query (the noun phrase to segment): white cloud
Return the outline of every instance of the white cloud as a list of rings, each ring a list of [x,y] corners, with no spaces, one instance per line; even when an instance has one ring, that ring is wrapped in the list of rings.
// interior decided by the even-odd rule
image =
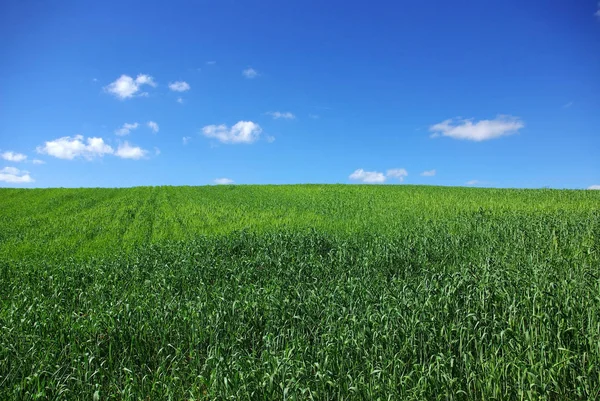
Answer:
[[[374,171],[370,172],[371,171],[365,171],[362,169],[356,169],[349,177],[350,179],[360,181],[364,183],[384,183],[387,177],[383,173]]]
[[[180,97],[176,100],[179,104],[183,104],[184,102],[182,98]]]
[[[244,70],[243,69],[242,73],[244,77],[251,79],[255,78],[259,75],[257,71],[252,68],[248,68]]]
[[[149,85],[153,87],[156,87],[157,85],[152,77],[148,75],[144,74],[139,74],[136,78],[135,82],[139,85],[143,85],[145,84]]]
[[[348,177],[352,180],[360,181],[364,183],[384,183],[388,178],[392,178],[396,179],[401,182],[408,176],[407,170],[403,168],[399,168],[395,169],[391,169],[387,170],[386,174],[381,172],[373,171],[366,171],[362,169],[357,169]]]
[[[467,182],[466,185],[477,185],[482,183],[478,180],[471,180]]]
[[[594,14],[594,15],[600,18],[600,2],[598,2],[597,7],[598,5],[598,9]]]
[[[161,152],[159,148],[158,147],[154,147],[155,155],[157,156],[161,154]]]
[[[21,162],[26,160],[27,156],[23,154],[14,152],[12,151],[4,151],[0,156],[2,159],[13,162]]]
[[[39,159],[35,159],[31,162],[33,162],[33,164],[39,165],[47,163],[44,161]]]
[[[280,118],[287,119],[295,119],[295,115],[293,113],[289,112],[288,112],[270,111],[265,114],[272,116],[274,120],[275,119],[282,119]]]
[[[434,169],[430,170],[423,171],[420,175],[423,176],[428,177],[435,176],[436,174],[436,170]]]
[[[115,156],[125,159],[132,159],[137,160],[143,157],[147,154],[147,151],[139,147],[135,146],[131,146],[128,142],[124,142],[124,143],[120,145],[115,153]]]
[[[91,137],[84,141],[84,137],[81,135],[77,135],[73,138],[68,136],[45,142],[44,146],[39,146],[35,149],[38,153],[45,154],[58,158],[71,160],[77,157],[83,157],[90,160],[96,157],[101,157],[105,154],[111,154],[115,151],[110,146],[105,143],[102,138]]]
[[[121,136],[127,135],[129,134],[131,130],[137,129],[139,125],[137,122],[133,122],[135,123],[124,123],[122,127],[118,129],[114,132],[116,135]]]
[[[574,103],[575,102],[571,101],[569,102],[564,105],[563,104],[563,108],[570,108]]]
[[[6,167],[0,170],[0,181],[10,183],[29,183],[34,181],[27,171],[23,171],[18,169],[14,167]]]
[[[173,91],[180,92],[184,92],[190,90],[190,86],[187,82],[183,81],[175,81],[177,82],[169,83],[169,89]]]
[[[483,120],[473,123],[473,119],[450,119],[431,126],[429,131],[433,132],[432,137],[445,136],[456,139],[476,141],[482,141],[516,133],[520,129],[524,127],[524,123],[518,117],[499,115],[495,120]]]
[[[127,75],[123,75],[113,82],[104,88],[105,91],[112,94],[119,99],[124,99],[131,98],[139,92],[141,86],[146,85],[156,87],[156,84],[151,76],[143,74],[139,74],[135,79]],[[139,95],[142,96],[146,96],[149,95],[145,92]]]
[[[231,179],[227,178],[218,178],[214,180],[214,183],[218,185],[227,185],[232,184],[235,182]]]
[[[149,121],[147,124],[148,127],[155,133],[159,132],[159,127],[157,123],[153,121]]]
[[[202,133],[207,137],[216,139],[223,143],[231,144],[244,143],[251,143],[256,141],[259,137],[262,131],[261,127],[257,124],[251,121],[240,121],[230,128],[223,124],[221,125],[210,125],[202,128]]]
[[[399,169],[393,169],[387,170],[387,177],[397,178],[401,183],[407,175],[408,177],[408,173],[405,169],[401,168]]]
[[[182,138],[182,141],[184,145],[186,145],[190,142],[192,138],[190,136],[186,136]]]
[[[314,119],[319,119],[320,116],[316,114],[309,114],[309,118]]]
[[[589,190],[600,190],[600,185],[592,185],[587,188]]]

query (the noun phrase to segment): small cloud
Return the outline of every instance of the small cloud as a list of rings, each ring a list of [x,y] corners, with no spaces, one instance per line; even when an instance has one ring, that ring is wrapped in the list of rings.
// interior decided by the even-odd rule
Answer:
[[[94,83],[99,81],[98,80],[97,78],[93,78],[92,80]]]
[[[177,82],[169,83],[169,89],[173,91],[180,92],[184,92],[190,90],[190,86],[187,82],[183,81],[175,81]]]
[[[271,136],[267,136],[266,139],[267,142],[269,143],[273,143],[275,141],[275,137]]]
[[[48,141],[42,146],[37,146],[36,151],[41,154],[46,154],[61,159],[71,160],[75,158],[82,157],[88,160],[98,157],[102,157],[106,154],[113,154],[114,151],[112,147],[106,144],[102,138],[92,137],[85,140],[81,134],[74,137],[62,137],[52,141]]]
[[[436,175],[436,171],[434,168],[433,170],[429,170],[423,171],[420,175],[425,177],[429,177],[434,176]]]
[[[570,108],[574,103],[575,102],[571,101],[569,102],[564,105],[563,104],[563,108]]]
[[[597,17],[600,18],[600,2],[598,2],[597,7],[598,8],[596,12],[593,14]]]
[[[135,82],[140,85],[149,85],[153,87],[156,87],[157,85],[152,77],[148,75],[144,74],[139,74],[136,78]]]
[[[431,126],[429,130],[433,133],[430,137],[446,136],[456,139],[476,141],[483,141],[517,133],[519,129],[524,128],[524,123],[517,117],[500,115],[495,120],[481,120],[474,123],[472,119],[449,119],[437,124]]]
[[[0,181],[10,183],[29,183],[34,181],[27,171],[20,170],[14,167],[6,167],[1,169],[0,170]]]
[[[374,171],[366,171],[362,169],[357,169],[348,177],[352,180],[360,181],[364,183],[385,183],[386,177],[383,173]]]
[[[128,135],[131,131],[132,130],[137,129],[139,125],[137,122],[133,122],[135,123],[124,123],[122,127],[114,131],[115,134],[119,136],[123,136]]]
[[[223,143],[229,144],[248,143],[253,143],[258,139],[262,131],[261,127],[257,124],[251,121],[240,121],[230,128],[224,124],[218,125],[209,125],[202,128],[202,134],[207,137],[216,139]]]
[[[184,136],[182,139],[183,144],[186,145],[191,141],[192,137],[188,136]]]
[[[13,162],[21,162],[26,160],[27,156],[23,154],[14,152],[12,151],[6,151],[2,153],[1,152],[0,156],[2,159]]]
[[[155,155],[157,156],[161,154],[161,152],[159,148],[158,147],[154,147]]]
[[[408,177],[408,173],[406,169],[401,168],[399,169],[393,169],[387,170],[387,177],[395,178],[402,182],[407,175]]]
[[[184,103],[184,100],[180,97],[176,99],[177,103],[182,104]]]
[[[592,185],[587,188],[589,190],[600,190],[600,185]]]
[[[156,122],[152,121],[149,121],[147,124],[147,125],[153,132],[154,133],[158,133],[159,131],[159,126]]]
[[[46,164],[46,162],[42,160],[38,159],[34,159],[32,162],[34,163],[32,164],[39,165]]]
[[[242,75],[249,79],[251,79],[255,78],[259,75],[257,71],[252,68],[248,68],[242,71]]]
[[[308,114],[309,118],[314,119],[319,119],[320,117],[319,115],[315,114],[309,114],[309,116]]]
[[[143,158],[147,153],[147,151],[141,148],[136,146],[132,146],[126,141],[118,147],[117,151],[115,152],[115,156],[125,159],[130,159],[137,160]]]
[[[206,65],[216,65],[217,62],[215,61],[208,61],[207,60]]]
[[[481,184],[481,181],[477,180],[471,180],[467,182],[466,181],[466,185],[472,186]]]
[[[294,114],[290,112],[281,112],[277,111],[273,112],[274,111],[270,111],[265,114],[269,115],[273,117],[273,119],[294,119],[296,118]]]
[[[231,179],[227,178],[218,178],[214,180],[214,183],[218,185],[229,185],[234,183],[235,182]]]
[[[127,75],[123,75],[103,89],[121,100],[133,97],[135,95],[140,91],[141,86],[146,85],[156,87],[156,84],[151,76],[144,74],[140,74],[134,79]],[[145,92],[139,95],[142,96],[146,96],[149,95]]]

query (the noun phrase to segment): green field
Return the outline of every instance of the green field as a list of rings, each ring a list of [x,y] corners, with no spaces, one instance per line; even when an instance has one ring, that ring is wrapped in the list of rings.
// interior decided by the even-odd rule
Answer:
[[[48,399],[53,400],[263,400],[267,399],[496,400],[571,400],[600,398],[600,191],[516,190],[403,186],[296,185],[292,186],[142,187],[126,189],[0,189],[0,400]]]

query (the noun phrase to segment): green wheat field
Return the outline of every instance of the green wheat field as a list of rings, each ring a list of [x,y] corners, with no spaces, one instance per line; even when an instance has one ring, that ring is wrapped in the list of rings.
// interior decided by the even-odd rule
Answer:
[[[600,400],[600,191],[483,189],[416,186],[289,185],[283,186],[151,187],[120,189],[0,189],[0,400]]]

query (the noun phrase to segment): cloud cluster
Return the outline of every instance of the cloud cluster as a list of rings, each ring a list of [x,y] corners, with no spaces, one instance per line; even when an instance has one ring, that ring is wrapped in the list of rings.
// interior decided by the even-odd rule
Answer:
[[[10,183],[29,183],[34,181],[27,171],[20,170],[14,167],[6,167],[1,169],[0,170],[0,181]]]
[[[362,169],[357,169],[348,177],[352,180],[358,181],[371,184],[378,183],[383,183],[389,178],[394,178],[401,182],[403,181],[406,176],[408,176],[408,172],[402,168],[397,169],[393,169],[387,170],[387,173],[385,174],[381,172],[373,171],[366,171]]]
[[[589,190],[600,190],[600,185],[592,185],[587,188]]]
[[[202,128],[202,134],[207,137],[216,139],[221,142],[227,144],[252,143],[259,139],[262,130],[259,125],[251,121],[240,121],[230,128],[226,124],[216,125],[209,125]]]
[[[294,114],[290,112],[268,111],[266,114],[271,116],[274,119],[294,119],[296,118]]]
[[[524,128],[524,123],[517,117],[501,115],[493,120],[482,120],[475,122],[471,119],[449,119],[437,124],[431,126],[432,137],[444,136],[456,139],[475,141],[479,142],[517,133],[519,129]]]
[[[116,151],[101,138],[95,137],[90,137],[86,139],[81,135],[77,135],[73,137],[68,136],[45,142],[44,146],[37,146],[36,151],[41,154],[46,154],[61,159],[72,160],[76,158],[83,158],[87,160],[91,160],[106,155],[114,155],[121,158],[138,159],[144,156],[147,152],[139,147],[135,147],[130,145],[126,142],[120,145]]]
[[[78,157],[82,157],[89,160],[97,157],[101,157],[107,154],[112,154],[114,151],[112,147],[106,144],[102,138],[90,137],[86,141],[82,135],[77,135],[73,137],[68,136],[59,138],[52,141],[47,141],[43,146],[39,146],[35,149],[38,153],[45,154],[58,158],[71,160]]]
[[[14,152],[12,151],[6,151],[2,153],[1,152],[0,156],[2,159],[13,162],[21,162],[26,160],[27,156],[23,154]]]
[[[122,75],[116,80],[105,87],[104,90],[109,93],[120,99],[126,99],[135,96],[140,90],[143,85],[148,85],[155,88],[157,86],[152,76],[144,74],[140,74],[134,79],[127,75]],[[148,94],[146,93],[142,93],[141,96]]]

